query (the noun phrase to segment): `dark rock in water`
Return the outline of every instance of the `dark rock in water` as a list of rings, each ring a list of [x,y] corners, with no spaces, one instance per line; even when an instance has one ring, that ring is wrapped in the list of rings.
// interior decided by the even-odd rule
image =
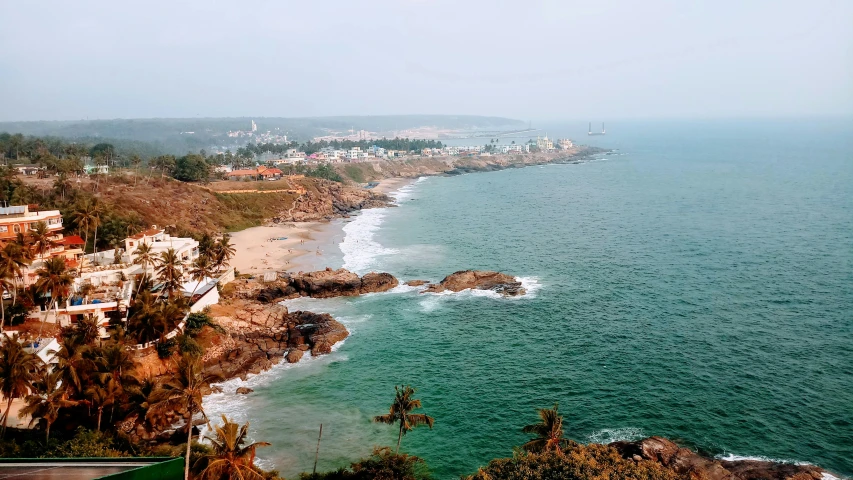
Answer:
[[[411,280],[405,283],[405,284],[409,286],[415,287],[424,285],[428,283],[428,281],[422,280]]]
[[[279,280],[263,286],[258,292],[255,298],[259,301],[265,303],[274,303],[284,299],[305,296],[316,298],[327,298],[341,296],[356,296],[361,294],[386,291],[398,286],[398,280],[389,273],[368,273],[361,277],[356,274],[344,269],[334,270],[328,268],[321,271],[294,274],[285,280]]]
[[[523,295],[527,292],[514,277],[503,273],[491,271],[482,271],[466,270],[464,271],[458,271],[446,277],[438,284],[431,284],[425,289],[423,293],[437,293],[448,290],[456,292],[468,289],[491,290],[496,292],[504,296],[516,296]]]
[[[696,478],[710,480],[817,480],[822,478],[823,469],[812,465],[800,465],[752,460],[728,461],[702,456],[686,448],[681,448],[670,440],[660,437],[651,437],[633,442],[620,441],[609,444],[625,458],[637,461],[654,461],[681,474]]]
[[[235,393],[238,394],[248,394],[253,392],[254,390],[250,388],[246,387],[240,387],[238,388],[237,388]]]

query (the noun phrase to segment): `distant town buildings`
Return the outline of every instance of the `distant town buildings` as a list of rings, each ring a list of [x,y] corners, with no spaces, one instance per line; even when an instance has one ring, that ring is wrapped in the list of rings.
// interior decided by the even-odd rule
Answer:
[[[537,137],[536,146],[540,151],[549,151],[554,149],[554,145],[552,140],[548,139],[547,133],[544,138]]]

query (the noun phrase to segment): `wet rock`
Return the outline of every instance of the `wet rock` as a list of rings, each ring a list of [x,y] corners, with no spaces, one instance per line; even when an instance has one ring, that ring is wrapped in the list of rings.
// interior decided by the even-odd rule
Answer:
[[[254,390],[248,387],[240,387],[236,389],[235,393],[238,394],[244,394],[242,395],[248,394],[253,392]]]
[[[696,478],[711,480],[805,480],[822,478],[823,469],[812,465],[799,465],[752,460],[727,461],[703,456],[686,448],[681,448],[670,440],[662,437],[651,437],[635,442],[615,442],[610,444],[624,457],[638,461],[647,460],[656,462],[681,474]]]
[[[449,290],[454,292],[458,292],[467,289],[490,290],[494,291],[504,296],[516,296],[523,295],[527,292],[514,277],[503,273],[491,271],[482,271],[467,270],[463,271],[458,271],[446,277],[439,284],[431,284],[425,289],[423,293],[437,293]]]
[[[428,281],[424,280],[411,280],[405,283],[405,284],[409,286],[415,287],[424,285],[428,283]]]
[[[288,363],[298,363],[302,357],[304,353],[304,351],[297,349],[291,349],[287,354],[285,358]]]

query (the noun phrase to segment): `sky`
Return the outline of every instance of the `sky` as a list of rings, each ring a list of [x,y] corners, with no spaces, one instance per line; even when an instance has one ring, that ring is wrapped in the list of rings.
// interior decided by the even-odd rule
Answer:
[[[467,114],[504,116],[526,120],[660,118],[718,118],[853,115],[853,0],[702,1],[440,0],[162,1],[0,1],[4,21],[0,34],[0,121],[173,117],[380,115],[385,114]]]

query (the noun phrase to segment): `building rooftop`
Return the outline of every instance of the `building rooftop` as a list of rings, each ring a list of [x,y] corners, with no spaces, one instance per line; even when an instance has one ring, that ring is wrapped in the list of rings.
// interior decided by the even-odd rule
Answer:
[[[0,459],[0,479],[11,478],[18,480],[88,480],[100,478],[156,478],[160,480],[174,480],[183,479],[183,458],[171,458],[149,457],[147,458],[100,458],[36,459]]]

